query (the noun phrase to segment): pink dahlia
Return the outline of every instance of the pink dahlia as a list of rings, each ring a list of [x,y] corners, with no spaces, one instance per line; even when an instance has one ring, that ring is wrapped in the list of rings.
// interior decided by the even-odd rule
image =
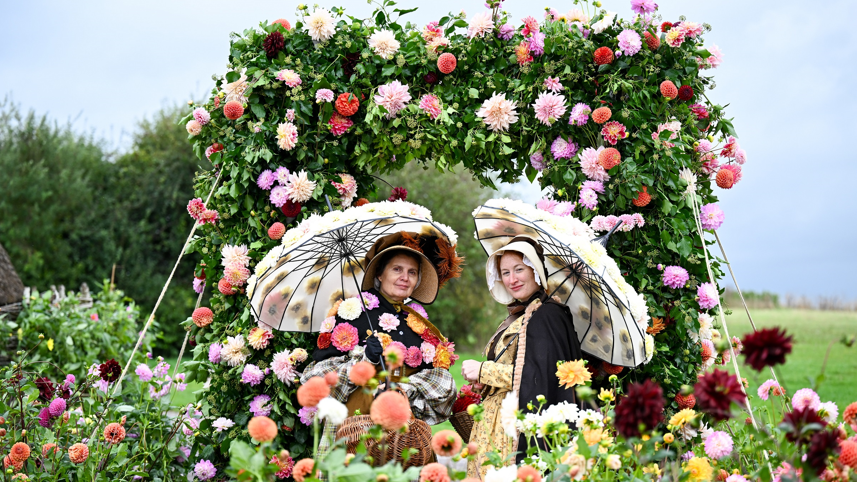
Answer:
[[[662,277],[664,285],[674,289],[683,287],[689,279],[689,274],[685,269],[679,266],[669,266],[664,269]]]
[[[740,147],[738,143],[736,138],[729,136],[727,142],[721,150],[720,155],[723,157],[734,158],[737,151]]]
[[[334,94],[332,90],[328,89],[320,89],[316,91],[316,99],[317,103],[332,102],[334,98]]]
[[[544,161],[544,157],[542,151],[538,151],[530,156],[530,162],[532,167],[538,171],[542,171],[546,167],[546,163]]]
[[[591,210],[595,209],[597,205],[597,194],[593,190],[589,189],[581,189],[579,199],[580,204]]]
[[[515,32],[515,27],[512,25],[507,23],[499,27],[497,34],[497,37],[503,40],[509,40],[513,37]]]
[[[279,380],[289,385],[290,385],[297,375],[292,359],[292,354],[286,349],[275,354],[272,360],[271,368]]]
[[[379,326],[384,330],[388,332],[398,327],[400,320],[394,315],[390,313],[385,313],[380,316],[378,322]]]
[[[564,96],[550,92],[543,92],[538,97],[532,107],[534,108],[537,119],[544,124],[549,126],[564,115],[566,109]]]
[[[705,60],[708,66],[707,68],[716,68],[722,63],[723,59],[723,54],[717,45],[713,45],[707,49],[711,55]]]
[[[719,295],[718,291],[715,285],[709,282],[707,283],[703,283],[698,286],[697,295],[699,298],[699,304],[702,309],[712,309],[718,305]]]
[[[438,118],[442,112],[440,103],[439,99],[435,95],[429,94],[424,94],[420,100],[419,107],[421,109],[428,114],[431,119],[434,120]]]
[[[253,400],[249,403],[249,409],[254,416],[267,416],[271,413],[272,409],[272,405],[269,404],[271,398],[269,395],[262,394],[255,396]]]
[[[288,151],[294,148],[298,141],[298,133],[297,128],[292,122],[286,122],[279,125],[277,129],[277,141],[279,148]]]
[[[530,52],[536,56],[540,56],[544,54],[544,47],[545,33],[537,32],[532,35],[528,40]]]
[[[530,53],[530,45],[528,41],[522,40],[519,45],[515,47],[515,55],[520,66],[533,61],[533,57]]]
[[[556,204],[553,208],[551,212],[555,215],[563,217],[568,216],[573,212],[576,207],[576,203],[568,202],[569,201],[564,201]]]
[[[203,212],[204,212],[206,208],[204,203],[201,198],[196,198],[189,201],[187,206],[187,210],[190,215],[194,220],[199,221]]]
[[[564,86],[560,82],[558,77],[550,77],[550,76],[545,79],[543,84],[546,89],[556,93],[560,91],[564,90]]]
[[[583,103],[577,103],[572,109],[569,120],[569,124],[572,125],[582,126],[586,124],[592,111],[592,109],[587,105]]]
[[[666,33],[665,40],[669,46],[675,48],[680,47],[685,40],[685,36],[683,31],[679,28],[672,28]]]
[[[284,82],[287,86],[292,87],[299,85],[301,85],[302,81],[300,77],[297,73],[290,69],[279,70],[276,75],[276,79]]]
[[[700,221],[703,229],[710,230],[714,230],[719,229],[723,223],[726,216],[716,203],[710,203],[703,206],[700,211]]]
[[[708,118],[709,114],[707,109],[704,105],[696,103],[689,106],[691,111],[697,118],[697,120],[702,120]]]
[[[537,209],[547,212],[553,212],[553,209],[558,205],[557,201],[547,198],[543,198],[536,203]]]
[[[267,190],[271,189],[276,179],[276,177],[272,171],[266,168],[259,176],[257,180],[257,184],[260,189]]]
[[[247,364],[244,368],[242,373],[241,378],[242,383],[246,384],[250,384],[252,386],[258,385],[264,378],[264,372],[255,365],[251,364]]]
[[[577,153],[578,147],[576,143],[567,141],[564,137],[558,136],[553,142],[551,146],[551,151],[555,159],[566,159],[574,157]]]
[[[205,125],[210,122],[210,114],[204,107],[199,107],[193,110],[193,116],[196,121],[201,125]]]
[[[643,227],[645,224],[644,218],[643,218],[642,214],[638,213],[634,213],[632,216],[633,221],[636,227]]]
[[[213,343],[209,348],[208,355],[209,361],[215,364],[220,363],[221,359],[221,351],[223,347],[220,343]]]
[[[631,0],[632,10],[637,13],[641,15],[647,14],[651,14],[657,10],[658,6],[653,0]]]
[[[494,28],[494,24],[491,11],[485,11],[475,15],[471,20],[468,27],[468,37],[472,39],[473,38],[478,37],[482,38],[484,35],[492,32]]]
[[[276,182],[283,186],[287,184],[289,180],[290,173],[289,169],[284,166],[281,166],[276,169],[274,173]]]
[[[286,114],[286,118],[291,122],[294,122],[295,118],[295,114],[296,114],[294,109],[288,109]]]
[[[517,122],[518,118],[516,111],[516,102],[512,101],[506,99],[505,93],[499,94],[494,92],[491,98],[485,100],[480,108],[476,113],[476,116],[483,118],[483,122],[493,131],[506,131],[512,123]]]
[[[599,154],[605,149],[602,145],[596,149],[590,148],[583,149],[578,156],[580,165],[583,173],[591,180],[606,182],[610,180],[610,176],[600,163],[598,161]]]
[[[604,193],[605,189],[603,183],[599,181],[584,181],[582,188],[585,189],[590,189],[598,193]]]
[[[538,20],[532,16],[528,16],[523,19],[524,25],[522,29],[522,35],[526,37],[536,32],[539,32],[539,27]]]
[[[404,361],[406,365],[410,367],[415,368],[422,364],[423,358],[420,348],[415,346],[410,346],[407,350]]]
[[[269,196],[270,202],[279,208],[283,206],[289,199],[288,190],[283,186],[275,186],[271,191]]]
[[[331,342],[337,349],[344,352],[348,352],[356,346],[359,340],[358,330],[352,325],[348,323],[339,323],[333,330],[331,334]]]
[[[620,231],[627,232],[631,231],[635,226],[635,220],[631,214],[624,214],[619,216],[619,219],[622,223],[619,229]]]
[[[353,123],[348,117],[343,116],[337,112],[334,112],[328,122],[332,133],[336,136],[340,136],[344,134],[349,130]]]
[[[625,29],[617,36],[619,47],[623,55],[632,56],[639,52],[642,46],[642,41],[640,36],[635,30]]]
[[[442,30],[439,25],[439,22],[435,21],[431,21],[423,28],[422,35],[423,39],[427,42],[437,37],[442,36]]]
[[[809,388],[797,390],[792,398],[792,404],[795,411],[799,410],[810,409],[816,412],[821,406],[820,397],[816,392]]]
[[[728,433],[721,431],[714,431],[704,439],[704,449],[706,454],[713,459],[720,459],[729,455],[732,451],[734,443],[732,439]]]
[[[387,119],[394,118],[399,111],[411,100],[407,85],[403,85],[397,79],[388,84],[383,85],[378,88],[378,94],[375,95],[374,100],[376,104],[383,107],[388,111],[386,115]]]
[[[618,140],[626,138],[628,135],[625,126],[617,121],[610,121],[604,125],[601,132],[604,140],[612,145],[616,145]]]
[[[416,302],[412,302],[406,305],[407,306],[412,309],[416,312],[421,316],[427,320],[429,319],[429,317],[426,311],[423,306]]]
[[[201,215],[198,221],[199,225],[211,224],[215,224],[219,217],[218,211],[209,209],[205,209]]]

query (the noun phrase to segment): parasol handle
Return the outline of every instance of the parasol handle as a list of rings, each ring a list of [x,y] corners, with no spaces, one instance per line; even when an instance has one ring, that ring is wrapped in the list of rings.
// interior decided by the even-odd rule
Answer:
[[[368,314],[368,311],[362,294],[359,290],[360,289],[353,269],[351,274],[356,286],[358,286],[358,298],[360,299],[363,308],[363,312],[372,331],[373,335],[369,336],[374,336],[374,327]],[[384,362],[384,357],[382,353],[380,360],[382,371],[387,371],[386,365]],[[386,378],[387,385],[385,386],[389,387],[390,383],[389,372]],[[352,256],[346,256],[349,258]]]
[[[324,194],[324,196],[329,212],[332,212],[333,210],[332,205],[330,201],[329,196],[326,194]]]
[[[602,246],[606,248],[607,243],[610,236],[624,223],[620,221],[621,222],[617,222],[609,232],[601,236],[594,238],[591,242],[599,242]]]

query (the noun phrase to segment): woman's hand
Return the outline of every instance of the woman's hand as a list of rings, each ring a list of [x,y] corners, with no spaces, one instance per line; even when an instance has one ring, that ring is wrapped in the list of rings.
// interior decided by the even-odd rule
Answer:
[[[466,380],[472,383],[478,382],[480,368],[482,363],[474,360],[465,360],[462,364],[462,374],[465,379]]]

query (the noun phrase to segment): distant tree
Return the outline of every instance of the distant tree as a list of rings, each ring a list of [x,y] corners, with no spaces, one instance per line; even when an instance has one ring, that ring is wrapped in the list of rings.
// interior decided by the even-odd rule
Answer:
[[[491,297],[487,288],[484,266],[488,256],[473,235],[475,225],[470,213],[483,202],[495,196],[497,192],[484,187],[465,170],[455,173],[440,173],[433,169],[424,169],[412,162],[401,171],[380,176],[392,185],[406,188],[408,192],[407,200],[430,209],[435,220],[453,228],[458,235],[458,252],[465,257],[465,265],[461,278],[449,281],[440,292],[436,301],[427,308],[431,321],[459,347],[480,350],[506,315],[506,310]],[[381,182],[375,182],[379,187],[377,199],[382,200],[390,195],[390,188]]]
[[[193,175],[198,168],[203,168],[186,141],[187,134],[182,126],[176,125],[178,109],[167,109],[140,123],[129,151],[116,157],[108,153],[102,144],[91,137],[75,133],[70,125],[61,126],[31,112],[24,115],[17,106],[5,101],[0,106],[0,222],[0,243],[4,244],[24,283],[44,288],[52,284],[77,287],[83,281],[94,287],[110,275],[116,264],[116,285],[137,301],[145,313],[155,303],[191,228],[191,220],[184,207],[193,194]],[[165,338],[158,348],[168,353],[178,350],[183,333],[178,323],[190,314],[196,297],[191,288],[194,260],[186,259],[180,266],[158,313]]]

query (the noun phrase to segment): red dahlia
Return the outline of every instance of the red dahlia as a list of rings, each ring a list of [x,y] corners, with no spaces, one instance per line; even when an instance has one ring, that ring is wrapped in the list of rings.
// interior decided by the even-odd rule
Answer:
[[[457,65],[457,60],[455,56],[451,53],[447,52],[440,55],[437,61],[437,66],[440,71],[445,74],[449,74],[454,71]]]
[[[624,367],[616,365],[611,364],[606,362],[602,362],[602,369],[608,374],[613,375],[617,375],[622,372]]]
[[[356,207],[362,206],[369,203],[368,199],[364,198],[360,198],[352,204]]]
[[[346,80],[350,78],[355,72],[355,68],[361,57],[359,52],[352,53],[348,53],[341,59],[341,63]]]
[[[793,338],[791,335],[787,336],[785,331],[780,328],[764,328],[760,330],[746,335],[742,340],[744,347],[743,354],[746,358],[746,363],[757,371],[761,371],[764,367],[777,365],[785,363],[785,358],[792,350],[792,342]]]
[[[437,74],[433,72],[428,72],[424,77],[424,81],[428,84],[433,84],[437,82],[438,78]]]
[[[731,403],[742,404],[746,401],[746,396],[739,382],[736,377],[723,370],[716,369],[699,378],[693,389],[700,410],[707,413],[716,421],[727,420],[730,416]]]
[[[607,47],[601,47],[596,49],[594,53],[594,60],[597,65],[604,65],[612,63],[614,59],[614,55],[611,49]]]
[[[801,444],[809,442],[810,438],[817,430],[817,428],[807,427],[814,423],[820,427],[825,427],[829,424],[818,415],[818,411],[808,407],[800,409],[796,409],[790,412],[785,413],[783,420],[780,426],[786,433],[786,437],[789,441]]]
[[[122,370],[119,364],[116,360],[112,358],[100,365],[100,375],[102,379],[108,382],[114,382],[119,379],[121,374]]]
[[[394,187],[391,195],[388,199],[388,201],[395,201],[402,200],[402,201],[406,200],[408,194],[406,189],[402,187]]]
[[[669,22],[663,22],[661,25],[660,30],[661,28],[661,32],[666,32],[671,28],[673,27],[673,24]]]
[[[647,380],[642,383],[633,383],[629,385],[627,393],[619,402],[615,409],[615,420],[614,424],[618,432],[627,438],[639,436],[641,426],[648,430],[652,429],[664,420],[663,414],[664,404],[663,395],[661,387],[651,380]]]
[[[224,278],[219,280],[217,287],[220,293],[224,295],[231,295],[235,293],[235,288]]]
[[[243,115],[244,109],[241,103],[233,100],[226,103],[223,109],[224,114],[226,118],[231,120],[235,120],[239,118]]]
[[[359,101],[356,96],[350,93],[344,93],[339,95],[335,102],[335,109],[342,115],[347,117],[356,113],[359,106]]]
[[[292,218],[297,217],[300,213],[302,207],[301,203],[288,200],[281,208],[281,210],[286,217]]]
[[[678,94],[678,90],[673,82],[669,80],[664,80],[660,85],[660,91],[663,96],[669,99],[674,99]]]
[[[694,96],[694,92],[691,86],[687,85],[682,85],[678,90],[678,96],[679,100],[686,101],[692,100]]]
[[[828,465],[829,457],[838,455],[840,450],[838,430],[823,430],[816,433],[811,437],[809,447],[806,453],[806,462],[814,471],[816,475],[821,474]]]
[[[696,404],[696,398],[693,394],[683,395],[679,393],[675,396],[675,400],[677,403],[680,409],[689,409],[693,408]]]
[[[263,42],[263,47],[265,51],[268,58],[272,58],[276,57],[279,52],[283,50],[285,42],[283,35],[278,31],[274,31],[267,36]]]
[[[632,200],[633,204],[638,207],[644,207],[649,204],[651,200],[651,196],[647,192],[647,187],[642,185],[642,191],[638,192],[637,198]]]
[[[54,386],[50,379],[46,377],[40,377],[35,380],[35,385],[39,390],[40,394],[40,398],[46,401],[50,401],[53,397],[54,393]]]
[[[273,21],[271,25],[278,24],[282,26],[287,30],[291,30],[291,26],[288,20],[284,19],[278,19],[274,21]]]
[[[646,44],[651,51],[657,50],[660,46],[660,41],[659,37],[648,32],[645,32],[644,35]]]
[[[331,343],[331,333],[321,333],[317,340],[317,345],[319,349],[325,349],[329,347]]]
[[[268,236],[273,240],[277,240],[281,239],[285,232],[285,227],[281,222],[277,222],[272,224],[272,225],[268,230]]]

